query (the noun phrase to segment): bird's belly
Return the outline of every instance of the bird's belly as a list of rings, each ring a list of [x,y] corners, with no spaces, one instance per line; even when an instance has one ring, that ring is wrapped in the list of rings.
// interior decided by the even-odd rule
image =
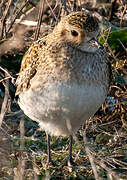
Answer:
[[[42,92],[40,90],[36,89],[32,90],[32,88],[27,91],[24,93],[20,94],[20,97],[19,104],[21,108],[27,116],[36,121],[40,124],[41,128],[49,133],[49,134],[54,135],[61,135],[63,136],[71,134],[71,128],[74,132],[77,131],[84,121],[90,118],[98,109],[104,101],[105,97],[105,93],[104,88],[102,85],[79,85],[74,83],[70,85],[64,85],[61,83],[51,83],[53,84],[48,84]]]

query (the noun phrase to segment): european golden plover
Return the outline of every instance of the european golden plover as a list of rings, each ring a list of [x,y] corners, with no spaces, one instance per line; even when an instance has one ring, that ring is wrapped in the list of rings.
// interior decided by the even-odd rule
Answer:
[[[41,39],[34,42],[28,50],[23,58],[20,71],[17,80],[17,90],[16,94],[19,95],[19,105],[26,115],[33,120],[39,123],[42,130],[45,130],[48,135],[48,161],[51,162],[50,147],[50,135],[59,136],[70,136],[70,145],[68,162],[72,163],[72,132],[75,133],[85,121],[94,115],[104,101],[107,95],[109,84],[109,74],[108,59],[104,49],[96,40],[100,32],[98,23],[96,19],[88,13],[82,11],[80,12],[73,12],[63,18],[54,29],[51,33]]]

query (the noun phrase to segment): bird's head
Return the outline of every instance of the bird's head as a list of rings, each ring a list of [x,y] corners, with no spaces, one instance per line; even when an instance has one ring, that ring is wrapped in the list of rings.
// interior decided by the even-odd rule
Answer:
[[[58,24],[55,29],[56,32],[56,30],[59,32],[60,36],[63,41],[69,42],[78,47],[80,50],[88,52],[93,52],[97,50],[98,48],[98,44],[96,40],[100,32],[99,26],[97,21],[94,17],[87,13],[82,11],[77,11],[79,12],[73,12],[70,14],[64,17]]]

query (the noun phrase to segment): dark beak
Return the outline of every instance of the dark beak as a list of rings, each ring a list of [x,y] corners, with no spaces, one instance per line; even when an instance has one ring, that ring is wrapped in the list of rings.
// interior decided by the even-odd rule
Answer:
[[[100,44],[98,40],[94,37],[89,41],[94,41],[98,46],[99,47],[102,49],[104,49],[103,45]]]

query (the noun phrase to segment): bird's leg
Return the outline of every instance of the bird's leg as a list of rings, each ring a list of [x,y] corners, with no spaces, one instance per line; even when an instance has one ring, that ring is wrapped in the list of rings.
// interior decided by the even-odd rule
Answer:
[[[56,163],[54,163],[51,157],[51,151],[50,140],[51,138],[49,134],[47,133],[46,132],[47,140],[47,153],[48,157],[47,160],[47,164],[49,164],[53,166],[56,166]]]
[[[72,148],[73,138],[70,134],[69,139],[69,152],[68,161],[67,162],[68,166],[73,166],[75,164],[72,157]]]
[[[47,152],[48,156],[47,163],[50,164],[51,163],[52,165],[51,152],[50,139],[51,138],[49,134],[46,133],[47,139]]]

